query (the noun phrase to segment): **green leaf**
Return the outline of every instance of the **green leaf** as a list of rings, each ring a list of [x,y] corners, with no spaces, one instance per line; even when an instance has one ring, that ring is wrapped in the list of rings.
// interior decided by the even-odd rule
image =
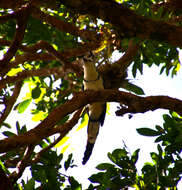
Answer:
[[[162,156],[163,151],[161,146],[158,144],[157,147],[158,151],[160,156]]]
[[[137,65],[135,61],[132,68],[132,74],[134,78],[136,77],[137,69]]]
[[[160,136],[155,139],[155,143],[157,143],[161,141],[162,141],[164,136]]]
[[[117,159],[121,159],[122,157],[126,157],[127,155],[127,151],[124,149],[115,149],[112,153],[113,156]]]
[[[80,184],[73,178],[75,177],[69,177],[68,179],[71,186],[71,189],[77,190],[81,190],[82,189]]]
[[[144,95],[145,94],[142,88],[141,88],[136,85],[130,83],[126,83],[124,87],[126,90],[131,91],[138,95]]]
[[[87,190],[94,190],[94,186],[91,184],[90,184]]]
[[[155,127],[161,134],[165,132],[163,128],[158,125],[155,126]]]
[[[138,150],[134,150],[136,151],[132,154],[131,159],[134,163],[136,163],[138,159],[138,156],[140,149],[136,149]]]
[[[158,131],[152,130],[154,129],[146,128],[139,128],[137,129],[136,129],[139,134],[145,136],[156,136],[160,135],[160,132]]]
[[[109,163],[102,163],[98,165],[95,167],[99,170],[106,170],[114,167],[115,166]]]
[[[102,182],[104,175],[104,173],[102,172],[98,172],[100,173],[94,174],[93,175],[89,177],[89,180],[94,183]]]
[[[170,112],[170,113],[172,116],[173,117],[176,119],[180,119],[179,115],[177,115],[179,114],[173,111]]]
[[[34,178],[31,178],[24,186],[24,190],[34,190],[35,182]]]
[[[114,163],[116,163],[116,160],[114,156],[110,153],[107,154],[107,155],[110,160]]]
[[[164,113],[163,118],[167,123],[170,122],[171,122],[172,118],[167,114],[165,114]]]
[[[4,171],[6,174],[10,174],[10,173],[7,168],[6,168],[1,160],[0,161],[0,166]]]
[[[22,126],[20,133],[21,134],[25,134],[23,133],[27,132],[27,129],[25,124],[24,126]]]
[[[142,173],[146,175],[152,174],[151,173],[155,175],[156,171],[155,166],[153,166],[153,164],[148,162],[146,163],[145,163],[142,169]]]
[[[20,130],[21,131],[19,122],[17,120],[16,125],[17,134],[20,134]]]
[[[71,166],[73,154],[69,154],[68,159],[65,161],[64,166],[65,170],[66,170]]]
[[[150,153],[152,160],[153,160],[156,165],[159,159],[157,153],[153,152]]]
[[[41,93],[40,87],[38,86],[34,88],[31,93],[32,93],[32,98],[35,99],[39,98]]]
[[[5,127],[10,129],[11,128],[10,124],[3,122],[1,126],[0,127],[0,128],[4,126]]]
[[[28,99],[26,100],[25,100],[18,105],[17,110],[18,108],[18,113],[22,113],[26,110],[30,103],[31,103],[32,99]]]
[[[6,131],[2,132],[2,134],[8,137],[11,137],[17,135],[14,133],[9,131]]]

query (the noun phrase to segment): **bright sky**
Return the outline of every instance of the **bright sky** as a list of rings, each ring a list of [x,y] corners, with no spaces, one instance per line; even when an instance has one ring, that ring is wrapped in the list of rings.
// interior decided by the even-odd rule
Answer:
[[[73,152],[75,163],[79,167],[68,170],[68,173],[64,173],[67,175],[71,174],[80,182],[84,185],[83,189],[88,187],[88,182],[87,178],[92,174],[93,174],[99,171],[95,169],[96,165],[103,162],[108,162],[107,153],[112,151],[117,148],[123,148],[123,140],[129,149],[132,154],[136,149],[140,148],[139,160],[137,164],[139,171],[145,162],[152,161],[149,153],[152,151],[156,151],[156,144],[153,143],[155,138],[144,137],[140,135],[136,132],[136,128],[146,127],[153,128],[157,125],[162,125],[163,120],[161,116],[165,113],[169,112],[164,110],[159,110],[152,112],[151,111],[144,114],[135,114],[130,120],[127,115],[120,117],[116,117],[115,114],[117,103],[111,103],[111,107],[109,111],[111,115],[106,115],[106,117],[104,125],[101,129],[99,134],[92,154],[87,164],[83,166],[81,164],[86,145],[87,137],[86,127],[85,127],[79,131],[76,131],[78,125],[73,128],[72,132],[68,135],[71,137],[68,142],[70,145],[66,152],[67,155],[72,152]],[[182,91],[182,68],[177,75],[172,80],[171,77],[166,77],[166,74],[159,75],[160,69],[153,65],[151,69],[146,66],[144,67],[143,76],[138,73],[136,79],[132,80],[132,82],[137,85],[143,88],[146,95],[167,95],[172,97],[181,99]],[[25,117],[21,114],[18,114],[16,118],[20,121],[21,125],[26,124],[33,126],[37,125],[36,123],[32,123],[29,110],[26,111],[27,115]],[[128,78],[132,79],[132,75]]]

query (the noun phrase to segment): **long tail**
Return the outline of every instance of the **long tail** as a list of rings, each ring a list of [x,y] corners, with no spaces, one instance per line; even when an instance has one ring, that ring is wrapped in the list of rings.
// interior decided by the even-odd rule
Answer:
[[[99,132],[99,128],[100,122],[96,121],[94,121],[89,118],[88,126],[87,130],[87,134],[88,136],[86,150],[85,150],[82,164],[85,164],[88,160],[90,157],[92,153],[93,148],[98,134]]]
[[[93,147],[94,147],[94,143],[87,142],[86,150],[85,150],[83,159],[82,163],[83,165],[86,164],[86,163],[89,159],[92,153]]]

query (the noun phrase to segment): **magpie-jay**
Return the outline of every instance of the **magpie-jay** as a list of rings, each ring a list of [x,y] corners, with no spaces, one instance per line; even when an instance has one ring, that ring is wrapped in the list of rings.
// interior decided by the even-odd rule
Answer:
[[[102,126],[104,122],[106,111],[106,103],[104,102],[97,102],[88,105],[88,112],[89,118],[87,131],[88,135],[87,140],[86,150],[85,150],[83,159],[82,164],[86,164],[91,155],[96,139],[99,132],[99,129],[100,125]],[[84,90],[99,90],[104,89],[103,81],[96,68],[94,61],[94,56],[91,51],[89,54],[89,55],[84,56],[82,59],[83,63],[84,75],[83,86],[84,84]]]

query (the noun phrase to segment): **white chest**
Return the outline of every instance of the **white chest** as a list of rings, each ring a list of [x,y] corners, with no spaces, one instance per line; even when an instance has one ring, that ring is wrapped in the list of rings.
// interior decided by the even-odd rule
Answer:
[[[83,82],[84,86],[84,90],[100,90],[104,89],[103,84],[103,82],[101,78],[99,76],[98,80],[92,81],[85,81]]]

